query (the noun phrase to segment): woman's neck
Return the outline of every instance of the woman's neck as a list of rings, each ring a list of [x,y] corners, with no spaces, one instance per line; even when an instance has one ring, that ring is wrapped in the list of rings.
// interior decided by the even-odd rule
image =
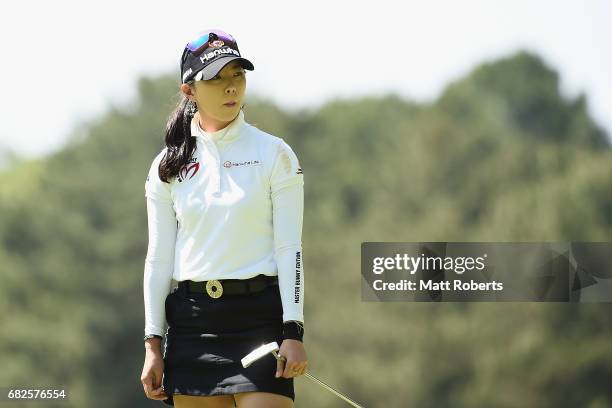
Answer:
[[[227,121],[228,122],[220,121],[210,118],[204,121],[202,116],[199,111],[196,114],[199,125],[201,129],[208,133],[212,133],[223,129],[229,125],[233,120]]]

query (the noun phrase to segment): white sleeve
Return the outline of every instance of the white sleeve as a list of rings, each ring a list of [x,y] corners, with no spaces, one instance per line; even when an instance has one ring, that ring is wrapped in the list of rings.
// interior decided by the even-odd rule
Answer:
[[[167,202],[172,202],[169,183],[166,183],[161,180],[158,173],[159,165],[167,150],[165,147],[154,159],[149,169],[145,184],[145,196],[151,198]]]
[[[304,322],[303,310],[304,300],[304,281],[302,247],[301,238],[302,233],[304,198],[304,183],[302,170],[296,155],[290,147],[281,139],[277,147],[275,159],[270,179],[273,217],[274,245],[275,258],[278,270],[279,287],[283,308],[283,322],[292,321]]]
[[[146,184],[148,231],[148,246],[144,269],[143,289],[145,314],[145,334],[155,334],[163,336],[166,319],[165,310],[165,300],[170,291],[173,271],[177,224],[176,217],[168,187],[162,186],[157,174],[158,156],[151,166]]]

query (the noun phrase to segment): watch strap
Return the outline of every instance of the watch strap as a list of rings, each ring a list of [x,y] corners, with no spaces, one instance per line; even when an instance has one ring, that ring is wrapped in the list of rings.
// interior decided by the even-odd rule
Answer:
[[[304,329],[303,323],[296,321],[288,321],[283,323],[283,339],[293,339],[303,341]]]
[[[144,336],[144,341],[145,341],[152,338],[156,338],[163,339],[163,337],[159,335],[153,334],[148,334]]]

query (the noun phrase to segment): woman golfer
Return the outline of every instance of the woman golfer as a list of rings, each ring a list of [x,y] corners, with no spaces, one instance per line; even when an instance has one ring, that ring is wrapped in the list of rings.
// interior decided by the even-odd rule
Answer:
[[[145,185],[149,239],[144,271],[145,343],[146,355],[141,379],[146,396],[180,408],[193,407],[290,408],[295,398],[293,379],[307,371],[307,356],[302,342],[303,334],[304,277],[301,243],[303,215],[303,175],[296,155],[284,140],[245,122],[242,107],[246,86],[245,70],[254,70],[253,63],[241,56],[236,41],[231,35],[219,30],[206,30],[186,45],[181,58],[181,100],[167,122],[164,148],[153,160]],[[275,341],[280,345],[279,354],[286,359],[277,361],[272,354],[243,369],[241,359],[257,347]],[[162,357],[161,342],[165,320],[168,324]],[[179,285],[171,290],[172,277]]]

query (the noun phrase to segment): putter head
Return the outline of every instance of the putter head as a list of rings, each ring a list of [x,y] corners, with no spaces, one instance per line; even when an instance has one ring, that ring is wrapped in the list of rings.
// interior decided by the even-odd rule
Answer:
[[[279,349],[277,342],[272,342],[261,346],[257,348],[241,359],[242,364],[244,368],[248,367],[254,362],[274,351],[278,351]]]

